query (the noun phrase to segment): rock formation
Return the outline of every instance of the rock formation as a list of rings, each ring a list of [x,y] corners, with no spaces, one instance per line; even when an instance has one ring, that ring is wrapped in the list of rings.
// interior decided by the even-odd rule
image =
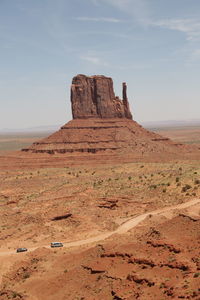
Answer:
[[[84,75],[78,75],[73,78],[72,83],[71,90],[71,94],[72,114],[74,119],[102,118],[125,118],[132,119],[132,118],[126,93],[126,85],[127,84],[123,83],[123,100],[120,100],[119,97],[115,96],[113,88],[113,82],[111,78],[103,76],[94,76],[88,77]]]
[[[113,83],[112,79],[104,76],[93,76],[89,77],[84,75],[77,75],[72,79],[71,94],[71,100],[73,120],[61,127],[61,129],[43,140],[38,141],[28,148],[22,150],[27,152],[40,153],[47,153],[51,154],[58,153],[73,153],[78,152],[82,153],[115,152],[129,155],[134,153],[138,156],[152,155],[153,154],[165,155],[165,153],[177,153],[177,146],[179,151],[184,145],[177,145],[166,138],[142,128],[137,122],[133,121],[129,106],[127,95],[127,88],[126,83],[123,83],[122,94],[122,100],[115,96],[113,88]]]

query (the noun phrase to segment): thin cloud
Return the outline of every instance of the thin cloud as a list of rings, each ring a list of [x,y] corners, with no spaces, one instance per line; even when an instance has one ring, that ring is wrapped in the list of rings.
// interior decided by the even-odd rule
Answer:
[[[86,56],[81,56],[80,59],[83,60],[84,60],[95,65],[108,66],[108,64],[98,57],[97,56],[89,55],[84,55]]]
[[[146,0],[96,0],[96,2],[101,3],[105,3],[105,4],[113,6],[113,7],[126,13],[134,18],[134,20],[143,25],[146,25],[149,21],[151,14],[151,10],[149,4],[150,3]]]
[[[107,18],[101,17],[97,18],[91,17],[78,17],[73,19],[76,19],[74,20],[85,22],[104,22],[113,23],[117,23],[126,22],[124,21],[119,19],[113,18]]]
[[[157,26],[159,27],[177,31],[182,32],[186,34],[186,39],[190,41],[195,41],[200,39],[200,21],[193,19],[164,19],[166,20],[152,21],[150,24],[150,25]]]
[[[186,40],[191,41],[200,41],[200,20],[191,18],[181,18],[157,19],[153,17],[153,6],[149,6],[149,1],[145,0],[96,0],[96,2],[101,3],[106,3],[107,5],[111,5],[116,8],[127,13],[128,14],[133,17],[133,21],[135,21],[141,25],[149,27],[150,26],[154,26],[167,29],[181,32],[185,34]]]

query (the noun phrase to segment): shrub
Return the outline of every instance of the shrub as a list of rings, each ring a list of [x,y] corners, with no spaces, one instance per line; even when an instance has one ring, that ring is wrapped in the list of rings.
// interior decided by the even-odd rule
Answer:
[[[153,184],[155,185],[150,185],[150,187],[148,188],[152,189],[156,189],[157,187],[157,185]]]
[[[186,192],[188,190],[192,188],[191,185],[187,184],[186,185],[182,187],[182,192]]]
[[[14,291],[12,293],[12,298],[15,298],[20,297],[21,299],[21,295]]]
[[[200,180],[199,179],[195,179],[194,184],[200,184]]]
[[[23,274],[23,279],[26,279],[30,277],[30,273],[26,272]]]

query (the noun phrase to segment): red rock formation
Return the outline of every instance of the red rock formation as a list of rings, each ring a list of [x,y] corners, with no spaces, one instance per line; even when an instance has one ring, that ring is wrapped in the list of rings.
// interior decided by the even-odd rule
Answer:
[[[127,84],[123,83],[123,100],[121,100],[115,96],[113,88],[113,82],[111,78],[103,76],[93,76],[89,77],[84,75],[76,75],[72,81],[71,92],[72,114],[74,119],[97,118],[124,118],[133,119],[130,111],[129,106],[128,100],[126,94],[126,85]]]
[[[176,144],[160,136],[141,127],[137,122],[133,121],[129,106],[127,95],[127,88],[126,83],[123,83],[122,96],[122,100],[115,96],[113,88],[113,83],[112,79],[104,76],[93,76],[89,77],[84,75],[77,75],[72,79],[71,94],[71,99],[73,120],[62,126],[60,130],[46,138],[36,142],[28,148],[22,150],[27,152],[40,153],[47,153],[51,154],[58,153],[72,153],[76,152],[83,153],[112,152],[123,153],[134,153],[141,156],[157,154],[162,155],[166,153],[179,153],[183,147],[182,145],[177,146]]]

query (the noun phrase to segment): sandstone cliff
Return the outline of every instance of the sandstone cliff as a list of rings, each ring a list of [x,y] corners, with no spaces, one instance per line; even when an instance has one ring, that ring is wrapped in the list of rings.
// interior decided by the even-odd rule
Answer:
[[[100,118],[124,118],[133,119],[130,111],[129,106],[126,90],[126,85],[127,84],[123,83],[123,100],[119,99],[119,97],[115,96],[113,86],[113,82],[111,78],[103,76],[93,76],[89,77],[84,75],[78,75],[73,78],[72,83],[71,90],[71,94],[72,114],[74,119]]]

